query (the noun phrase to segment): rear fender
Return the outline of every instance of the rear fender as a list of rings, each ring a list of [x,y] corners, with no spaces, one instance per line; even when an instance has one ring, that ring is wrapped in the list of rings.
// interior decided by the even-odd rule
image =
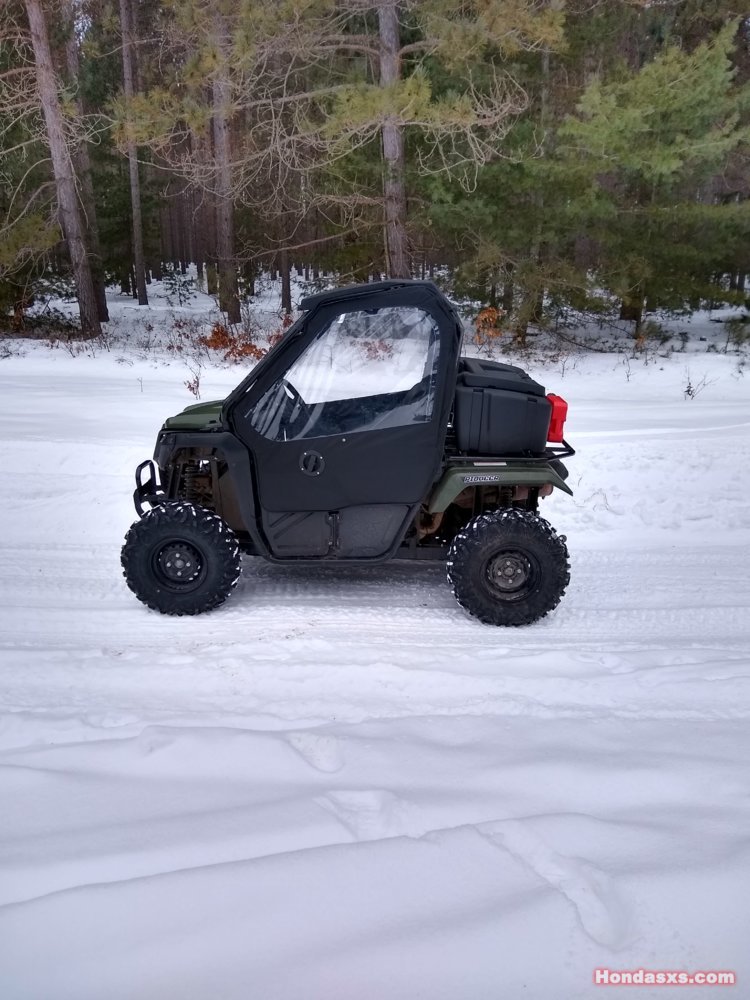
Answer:
[[[429,513],[443,512],[465,489],[476,486],[517,486],[540,487],[549,484],[572,496],[573,492],[567,485],[558,472],[548,463],[526,463],[521,460],[517,462],[505,461],[494,464],[485,463],[454,466],[448,469],[433,490],[429,498],[427,508]]]

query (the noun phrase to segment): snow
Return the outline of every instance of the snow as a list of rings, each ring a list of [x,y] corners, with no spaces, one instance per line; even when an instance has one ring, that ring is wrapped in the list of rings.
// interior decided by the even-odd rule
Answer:
[[[142,347],[147,322],[161,338],[173,315],[163,302],[143,311],[115,298],[112,341],[81,351],[16,340],[0,363],[0,419],[7,500],[0,528],[0,974],[3,1000],[205,1000],[353,1000],[489,1000],[496,997],[568,1000],[598,996],[593,969],[723,969],[738,974],[733,996],[747,995],[750,852],[750,499],[750,382],[737,355],[707,352],[696,331],[688,351],[641,360],[606,352],[530,358],[530,373],[569,401],[566,435],[579,451],[569,462],[574,499],[555,493],[542,512],[569,541],[572,581],[558,611],[529,629],[497,630],[472,621],[453,601],[440,566],[283,567],[248,559],[234,596],[208,617],[173,619],[148,611],[126,590],[118,561],[122,538],[132,520],[133,469],[150,452],[162,419],[189,404],[187,359]],[[200,397],[220,398],[241,380],[242,370],[202,359]],[[701,987],[701,998],[732,995],[732,988]],[[685,398],[688,371],[693,386],[706,382],[694,398]],[[703,317],[700,335],[724,339]],[[202,321],[207,303],[197,298],[189,308]]]

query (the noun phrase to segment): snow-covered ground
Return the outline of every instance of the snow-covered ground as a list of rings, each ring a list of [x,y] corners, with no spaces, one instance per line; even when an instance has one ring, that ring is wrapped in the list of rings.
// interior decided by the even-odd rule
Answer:
[[[281,1000],[560,1000],[596,997],[593,969],[733,970],[737,986],[694,988],[699,997],[750,996],[750,727],[750,379],[734,354],[708,353],[696,330],[687,352],[644,361],[600,352],[532,361],[532,374],[571,404],[566,434],[579,452],[569,463],[574,499],[558,494],[544,502],[544,513],[569,540],[573,580],[557,612],[533,627],[504,631],[477,624],[456,605],[438,565],[291,569],[248,560],[233,598],[211,616],[176,620],[147,611],[126,589],[118,563],[122,538],[132,519],[132,469],[149,454],[162,419],[191,403],[184,359],[137,346],[167,314],[114,301],[115,327],[133,334],[73,358],[64,346],[16,341],[0,364],[0,418],[6,498],[0,529],[0,996],[5,1000]],[[222,397],[241,377],[242,369],[203,365],[201,398]],[[663,996],[664,989],[640,987],[636,996]],[[700,392],[686,399],[687,378]]]

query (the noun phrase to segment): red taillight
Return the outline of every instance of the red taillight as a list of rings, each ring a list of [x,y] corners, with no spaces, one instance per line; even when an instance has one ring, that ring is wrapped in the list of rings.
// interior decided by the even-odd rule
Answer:
[[[547,436],[548,442],[563,442],[564,426],[567,414],[568,406],[567,402],[561,397],[554,394],[548,394],[547,399],[551,402],[552,410],[549,431]]]

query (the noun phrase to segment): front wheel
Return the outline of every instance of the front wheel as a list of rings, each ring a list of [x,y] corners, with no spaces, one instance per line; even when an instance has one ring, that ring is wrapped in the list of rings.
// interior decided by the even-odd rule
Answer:
[[[568,553],[564,536],[559,536],[547,521],[530,511],[510,508],[486,513],[473,519],[455,537],[449,550],[447,566],[448,578],[458,603],[471,614],[486,624],[512,626],[532,624],[558,606],[570,579]]]
[[[218,515],[198,505],[187,502],[168,502],[153,508],[131,527],[126,536],[121,555],[121,562],[127,584],[136,597],[150,608],[171,615],[193,615],[211,610],[224,602],[238,581],[241,569],[239,548],[234,533]]]

